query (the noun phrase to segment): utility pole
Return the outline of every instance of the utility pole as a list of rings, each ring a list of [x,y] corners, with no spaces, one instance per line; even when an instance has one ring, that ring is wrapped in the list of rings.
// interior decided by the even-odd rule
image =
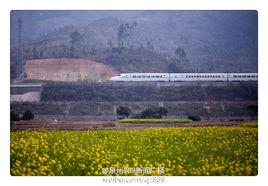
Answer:
[[[21,43],[22,45],[22,22],[23,22],[21,18],[19,16],[18,21],[18,36],[17,51],[17,55],[16,70],[16,78],[19,78],[21,73],[22,73],[22,68],[23,64],[21,63],[23,63],[22,56],[22,51],[21,47],[22,49]]]
[[[200,61],[198,61],[198,73],[199,75],[200,67]]]

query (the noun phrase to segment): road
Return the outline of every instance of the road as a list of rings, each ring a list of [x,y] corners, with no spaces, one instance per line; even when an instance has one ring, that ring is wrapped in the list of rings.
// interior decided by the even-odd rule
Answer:
[[[12,122],[11,127],[11,131],[24,130],[38,130],[42,129],[51,130],[90,130],[111,129],[115,130],[136,129],[152,128],[173,127],[189,127],[210,126],[235,126],[239,125],[242,121],[204,121],[194,122],[186,124],[169,124],[171,123],[165,124],[148,123],[146,124],[143,123],[131,124],[120,123],[108,121],[57,121],[33,120],[31,121],[16,121]]]

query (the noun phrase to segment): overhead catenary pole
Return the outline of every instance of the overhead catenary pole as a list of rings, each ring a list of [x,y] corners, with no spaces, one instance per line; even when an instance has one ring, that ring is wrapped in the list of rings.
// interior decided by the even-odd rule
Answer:
[[[21,73],[22,73],[22,48],[21,50],[22,45],[21,47],[22,41],[22,23],[23,21],[21,17],[19,17],[18,20],[18,36],[17,51],[17,57],[16,70],[17,68],[16,73],[16,78],[19,78]]]

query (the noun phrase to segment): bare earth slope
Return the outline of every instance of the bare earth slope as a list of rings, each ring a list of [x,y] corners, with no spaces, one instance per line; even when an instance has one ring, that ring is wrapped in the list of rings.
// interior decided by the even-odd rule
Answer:
[[[38,59],[30,60],[26,61],[25,70],[26,75],[27,79],[45,80],[60,81],[77,81],[81,80],[98,81],[104,81],[117,74],[117,71],[113,67],[100,63],[87,59],[83,59],[61,58],[53,58],[49,59]]]

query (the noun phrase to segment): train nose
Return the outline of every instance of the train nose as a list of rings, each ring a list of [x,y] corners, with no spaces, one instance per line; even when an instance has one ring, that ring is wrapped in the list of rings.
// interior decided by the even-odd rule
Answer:
[[[111,81],[117,81],[117,77],[112,77],[108,80]]]

